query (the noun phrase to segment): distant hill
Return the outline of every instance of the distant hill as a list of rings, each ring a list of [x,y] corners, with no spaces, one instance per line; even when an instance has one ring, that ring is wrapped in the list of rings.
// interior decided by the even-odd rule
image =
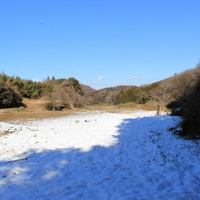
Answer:
[[[117,87],[112,87],[101,89],[102,90],[97,90],[87,94],[85,97],[86,98],[85,100],[86,104],[114,104],[116,100],[117,95],[123,90],[127,90],[132,86],[115,86]]]
[[[98,104],[118,104],[123,103],[134,102],[138,104],[144,104],[150,101],[155,102],[161,106],[165,106],[169,104],[178,100],[178,104],[181,106],[186,101],[184,97],[188,95],[189,91],[193,88],[200,76],[200,65],[193,69],[187,70],[179,74],[175,74],[172,76],[163,80],[158,81],[154,83],[140,86],[122,86],[110,87],[99,90],[95,90],[89,87],[90,86],[85,86],[86,90],[84,97],[85,97],[85,105]],[[171,105],[174,106],[174,104]]]
[[[56,79],[53,77],[41,82],[36,82],[29,80],[24,80],[19,77],[11,77],[3,73],[0,76],[0,108],[7,108],[20,106],[24,98],[33,99],[37,99],[45,97],[48,100],[47,109],[62,110],[77,107],[82,107],[86,105],[99,104],[113,104],[117,105],[132,102],[136,104],[144,104],[153,102],[162,107],[167,106],[173,110],[177,110],[177,108],[182,108],[188,101],[188,96],[196,84],[200,79],[200,63],[196,68],[185,71],[179,74],[175,74],[168,78],[151,84],[139,86],[122,86],[110,87],[98,90],[96,90],[89,86],[79,83],[79,81],[74,78],[68,78]]]
[[[82,91],[83,89],[84,95],[87,95],[95,91],[97,91],[89,86],[82,84],[80,84]]]

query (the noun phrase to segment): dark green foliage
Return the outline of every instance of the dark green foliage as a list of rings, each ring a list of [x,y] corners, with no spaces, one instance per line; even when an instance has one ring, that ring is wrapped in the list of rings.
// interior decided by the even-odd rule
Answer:
[[[126,103],[131,102],[139,103],[140,104],[144,104],[151,100],[151,96],[152,92],[153,91],[157,88],[158,84],[159,83],[155,83],[150,85],[138,87],[137,86],[133,86],[126,90],[123,90],[117,95],[116,100],[116,104]]]
[[[22,97],[20,93],[16,90],[14,88],[10,87],[5,84],[1,82],[0,83],[0,108],[4,108],[15,107],[22,105]]]
[[[4,74],[0,74],[0,81],[4,84],[10,87],[14,88],[18,91],[19,91],[22,96],[28,98],[38,98],[42,96],[45,92],[51,92],[52,90],[52,86],[48,84],[41,82],[36,82],[29,80],[24,80],[19,77],[10,77]]]
[[[57,79],[56,82],[56,84],[61,84],[68,79],[62,78],[61,79]]]
[[[10,77],[3,73],[1,74],[0,75],[0,81],[3,83],[5,83]]]
[[[62,110],[68,108],[83,106],[83,92],[79,83],[79,81],[74,78],[65,79],[65,78],[55,80],[54,75],[51,80],[47,76],[47,80],[43,82],[33,82],[35,81],[21,79],[20,77],[11,77],[4,74],[0,74],[0,81],[1,85],[0,92],[0,107],[2,108],[7,107],[11,107],[19,105],[22,101],[22,97],[24,97],[32,99],[36,99],[45,95],[45,96],[49,98],[50,103],[45,106],[49,110]]]
[[[122,90],[117,96],[116,101],[117,104],[130,102],[130,100],[126,91]]]
[[[131,87],[127,90],[123,90],[117,95],[116,102],[118,104],[132,102],[137,102],[138,100],[137,94],[138,90],[139,89],[135,86],[133,87]]]
[[[45,108],[50,111],[51,111],[55,108],[54,107],[53,103],[50,103],[46,104]]]
[[[73,78],[69,78],[68,80],[72,85],[74,87],[75,91],[81,95],[84,95],[84,93],[82,89],[81,88],[80,84],[78,80],[72,77]]]

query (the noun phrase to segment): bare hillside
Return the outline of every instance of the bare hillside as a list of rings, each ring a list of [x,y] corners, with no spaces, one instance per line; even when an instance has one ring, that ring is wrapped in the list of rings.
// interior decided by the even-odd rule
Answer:
[[[87,95],[95,91],[97,91],[89,86],[82,84],[80,84],[82,91],[83,89],[84,95]]]

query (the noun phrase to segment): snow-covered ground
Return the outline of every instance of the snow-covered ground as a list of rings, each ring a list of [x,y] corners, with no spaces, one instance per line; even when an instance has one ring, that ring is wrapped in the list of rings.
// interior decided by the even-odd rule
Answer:
[[[167,130],[180,120],[178,117],[174,117],[167,115],[155,116],[155,112],[150,112],[140,111],[130,114],[117,114],[95,111],[61,118],[30,121],[20,121],[13,123],[0,122],[0,132],[8,130],[14,133],[0,137],[0,200],[200,200],[200,142],[196,143],[177,138]]]

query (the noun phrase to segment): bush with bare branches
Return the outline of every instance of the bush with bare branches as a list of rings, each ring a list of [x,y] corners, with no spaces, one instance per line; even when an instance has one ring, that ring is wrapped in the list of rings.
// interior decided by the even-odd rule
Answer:
[[[47,106],[46,107],[47,109],[52,110],[52,109],[59,110],[70,109],[75,107],[79,107],[83,106],[84,102],[84,98],[74,86],[71,82],[71,81],[66,79],[65,81],[64,81],[60,84],[55,84],[53,88],[53,93],[52,91],[49,95],[49,102]]]

